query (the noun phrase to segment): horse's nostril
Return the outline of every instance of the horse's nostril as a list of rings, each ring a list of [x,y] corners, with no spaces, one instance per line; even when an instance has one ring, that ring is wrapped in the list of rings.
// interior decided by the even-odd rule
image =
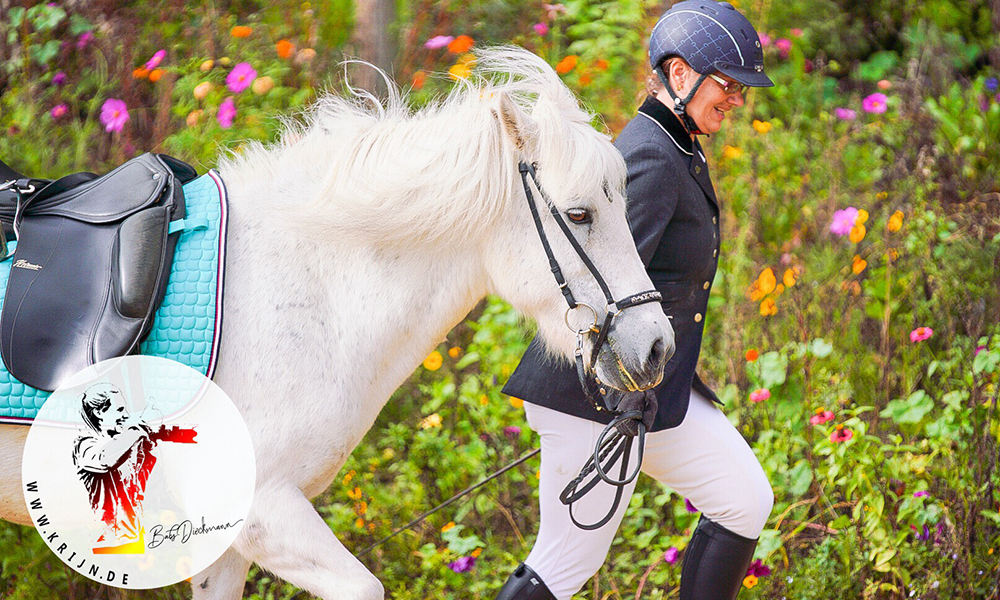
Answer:
[[[665,363],[667,359],[667,350],[666,345],[662,337],[655,340],[650,351],[648,363],[652,367],[657,369],[662,367]]]

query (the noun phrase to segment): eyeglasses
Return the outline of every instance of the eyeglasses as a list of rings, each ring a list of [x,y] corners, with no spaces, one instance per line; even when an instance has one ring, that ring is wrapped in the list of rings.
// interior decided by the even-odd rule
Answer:
[[[732,94],[737,93],[745,98],[748,88],[749,87],[737,81],[728,81],[714,74],[709,74],[709,77],[716,81],[722,88],[726,94]]]

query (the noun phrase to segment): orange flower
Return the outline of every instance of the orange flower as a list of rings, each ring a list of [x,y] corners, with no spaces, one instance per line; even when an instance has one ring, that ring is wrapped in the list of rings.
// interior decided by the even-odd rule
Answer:
[[[289,59],[293,54],[295,49],[294,45],[288,39],[282,39],[277,42],[275,48],[280,59]]]
[[[759,311],[762,316],[769,316],[774,315],[777,311],[775,301],[767,297],[760,305]]]
[[[231,36],[238,38],[245,38],[249,37],[252,33],[252,28],[245,26],[240,25],[234,26],[231,30]]]
[[[783,276],[783,283],[786,288],[794,286],[796,282],[796,272],[792,269],[786,269],[786,270]]]
[[[573,70],[576,66],[578,62],[578,56],[574,55],[568,55],[559,62],[556,66],[557,73],[561,75],[565,74]]]
[[[738,158],[742,155],[742,151],[740,148],[728,145],[724,145],[723,150],[723,158],[727,160],[732,160]]]
[[[449,68],[449,77],[453,80],[468,79],[471,74],[471,68],[468,63],[460,62]]]
[[[472,551],[471,556],[475,558],[478,558],[482,552],[483,549],[480,547]],[[992,550],[988,553],[992,554]]]
[[[460,356],[461,352],[461,348],[456,346],[457,347],[451,347],[448,351],[448,355],[452,358],[457,358]]]
[[[902,226],[904,215],[902,211],[896,210],[890,218],[888,222],[887,227],[888,231],[893,232],[897,232]]]
[[[606,71],[609,67],[609,62],[604,59],[597,59],[594,64],[595,69],[602,71]]]
[[[758,278],[759,287],[763,294],[769,294],[775,290],[777,282],[774,272],[771,268],[766,268],[760,275]]]
[[[752,348],[747,351],[745,355],[747,362],[755,362],[759,357],[759,353],[756,349]]]
[[[890,248],[885,252],[890,262],[894,262],[899,259],[900,254],[896,248]]]
[[[359,500],[362,496],[362,492],[360,487],[356,487],[351,490],[347,492],[348,497],[353,500]]]
[[[162,77],[163,73],[162,69],[157,68],[150,72],[148,78],[150,82],[156,82]]]
[[[593,82],[591,74],[583,73],[585,74],[580,75],[579,80],[580,85],[585,86]]]
[[[864,238],[866,234],[866,229],[864,225],[860,222],[856,222],[850,231],[849,238],[852,243],[857,244],[861,242]]]
[[[452,40],[448,45],[449,52],[456,54],[461,54],[469,51],[474,46],[474,39],[467,35],[461,35]]]
[[[425,84],[427,78],[427,74],[422,70],[418,70],[414,75],[412,81],[412,86],[414,90],[420,90]]]
[[[524,402],[521,398],[511,397],[510,400],[511,405],[515,408],[519,409],[523,407]]]
[[[133,78],[138,79],[146,79],[149,75],[149,71],[144,68],[136,68],[132,74]]]
[[[357,518],[355,522],[355,526],[358,528],[364,528],[365,523],[363,519],[359,517],[360,518]]]
[[[486,394],[482,394],[479,399],[479,403],[483,406],[487,406],[489,403],[489,398]]]
[[[443,356],[436,350],[431,352],[423,362],[424,368],[430,371],[436,371],[443,365]]]
[[[754,587],[758,582],[758,578],[752,574],[746,576],[743,581],[743,586],[749,589]]]
[[[863,260],[859,255],[855,255],[853,259],[852,266],[852,272],[857,275],[864,271],[867,266],[867,262],[864,258]]]
[[[446,532],[450,530],[456,526],[455,522],[451,521],[444,525],[441,529],[441,533]]]

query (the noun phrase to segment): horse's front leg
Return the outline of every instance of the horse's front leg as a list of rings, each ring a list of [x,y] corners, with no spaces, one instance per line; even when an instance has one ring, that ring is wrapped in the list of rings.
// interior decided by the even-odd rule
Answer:
[[[235,549],[230,548],[214,563],[191,579],[192,593],[193,600],[236,600],[242,598],[247,575],[251,562],[242,557]]]
[[[237,541],[241,554],[285,580],[325,600],[384,600],[384,588],[378,579],[342,545],[302,492],[291,484],[266,484],[258,488],[248,520]]]

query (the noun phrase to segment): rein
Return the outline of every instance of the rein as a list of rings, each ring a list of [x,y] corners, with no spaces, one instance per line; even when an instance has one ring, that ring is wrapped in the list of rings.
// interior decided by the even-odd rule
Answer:
[[[560,501],[568,507],[571,520],[578,527],[585,530],[595,530],[609,522],[617,510],[626,486],[636,478],[641,468],[646,430],[642,422],[643,414],[639,411],[620,412],[611,403],[606,388],[596,376],[595,369],[599,352],[606,342],[614,317],[627,308],[662,300],[661,294],[655,290],[638,293],[616,301],[604,279],[572,233],[556,207],[538,183],[534,167],[521,160],[519,168],[526,197],[537,232],[547,256],[552,273],[569,307],[565,319],[568,327],[576,333],[577,345],[574,353],[578,378],[587,400],[599,412],[607,411],[616,415],[599,436],[595,450],[579,474],[560,494]],[[541,196],[560,229],[600,286],[606,300],[605,316],[600,326],[597,310],[588,304],[576,301],[563,275],[544,230],[529,179]],[[596,486],[601,480],[616,488],[616,495],[609,512],[604,518],[593,524],[581,524],[573,515],[573,504]],[[638,463],[630,475],[628,470],[634,438],[622,432],[618,426],[628,420],[637,420],[638,437]],[[595,318],[593,324],[583,329],[574,329],[569,320],[570,313],[580,307],[589,308]],[[589,369],[584,366],[583,337],[592,333],[597,335],[593,345]],[[619,478],[614,480],[606,473],[620,457],[622,463]],[[579,489],[582,482],[595,470],[597,475]]]

